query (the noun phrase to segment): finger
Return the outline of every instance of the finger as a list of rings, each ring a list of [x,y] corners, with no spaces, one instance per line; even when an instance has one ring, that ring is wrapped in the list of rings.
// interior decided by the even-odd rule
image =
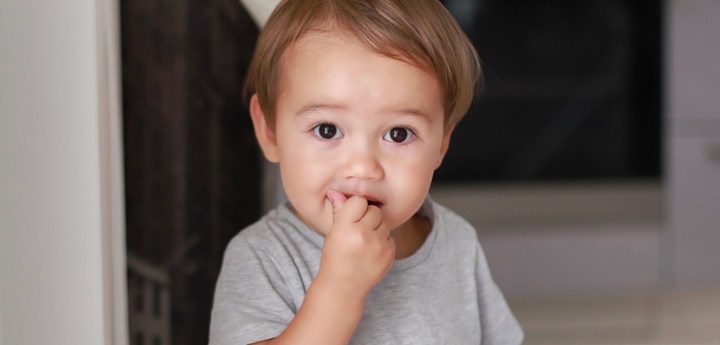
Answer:
[[[363,217],[359,222],[360,223],[374,230],[377,229],[381,222],[382,218],[382,212],[377,206],[371,205],[366,208],[367,209]]]
[[[376,231],[381,238],[389,238],[391,237],[391,233],[393,229],[388,227],[384,226],[384,223],[381,221],[379,225],[377,226]]]
[[[338,214],[344,205],[347,199],[343,194],[338,191],[330,188],[327,192],[327,197],[330,201],[332,205],[333,221],[337,220],[336,219]]]
[[[366,212],[368,207],[368,203],[366,199],[361,196],[351,196],[345,203],[342,209],[338,214],[337,219],[353,223],[360,221]]]

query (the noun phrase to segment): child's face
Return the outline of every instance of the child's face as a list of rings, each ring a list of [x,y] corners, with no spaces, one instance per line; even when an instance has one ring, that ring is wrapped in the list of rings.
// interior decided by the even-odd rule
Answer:
[[[381,227],[395,229],[413,216],[421,206],[429,190],[434,170],[439,166],[447,149],[451,131],[444,135],[443,126],[444,112],[440,87],[434,76],[408,63],[378,55],[352,39],[325,34],[313,34],[305,37],[287,49],[283,57],[276,109],[275,134],[265,129],[261,111],[254,96],[251,108],[259,140],[268,160],[279,162],[284,189],[297,214],[311,227],[326,235],[332,225],[332,205],[325,195],[329,189],[335,189],[348,196],[361,195],[372,201],[381,203],[382,220]]]

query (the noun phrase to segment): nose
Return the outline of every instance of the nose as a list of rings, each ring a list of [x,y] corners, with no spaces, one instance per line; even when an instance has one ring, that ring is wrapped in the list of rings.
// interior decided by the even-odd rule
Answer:
[[[384,171],[376,153],[374,151],[369,145],[361,145],[353,149],[347,156],[342,168],[343,177],[347,179],[354,179],[372,181],[381,181],[384,177]]]

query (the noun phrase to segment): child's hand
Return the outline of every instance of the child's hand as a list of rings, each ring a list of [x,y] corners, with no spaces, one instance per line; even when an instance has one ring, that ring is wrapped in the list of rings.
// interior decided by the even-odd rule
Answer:
[[[353,196],[347,200],[342,193],[331,189],[328,194],[333,206],[333,225],[324,242],[318,276],[332,286],[333,291],[348,293],[354,297],[364,298],[375,285],[381,281],[393,264],[395,253],[395,244],[393,239],[390,235],[390,229],[379,229],[382,219],[381,211],[377,206],[369,205],[366,199],[360,196]]]

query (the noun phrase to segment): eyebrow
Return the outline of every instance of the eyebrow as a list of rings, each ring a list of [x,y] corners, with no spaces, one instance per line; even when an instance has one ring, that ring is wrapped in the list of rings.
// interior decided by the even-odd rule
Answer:
[[[427,114],[419,109],[411,108],[406,108],[402,109],[390,109],[386,112],[408,115],[414,117],[424,122],[429,126],[433,124],[432,118]]]
[[[337,104],[313,103],[305,106],[298,111],[295,115],[297,117],[305,115],[309,113],[321,110],[345,110],[346,108],[345,106]]]
[[[383,112],[386,113],[391,113],[411,116],[420,120],[428,125],[432,125],[433,123],[432,118],[427,114],[419,109],[413,108],[408,108],[394,109],[384,109]],[[321,110],[331,110],[340,111],[348,109],[343,105],[338,104],[316,103],[312,103],[305,106],[298,111],[295,115],[297,117],[306,115],[306,114]]]

